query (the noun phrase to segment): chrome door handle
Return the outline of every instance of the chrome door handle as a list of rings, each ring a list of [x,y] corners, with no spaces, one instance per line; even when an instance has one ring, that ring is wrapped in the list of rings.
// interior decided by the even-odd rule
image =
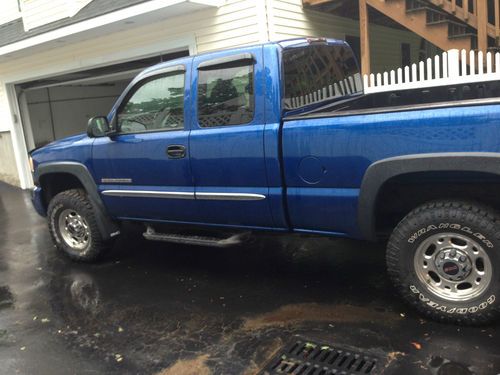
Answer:
[[[169,159],[180,159],[185,157],[186,155],[186,147],[182,145],[169,145],[167,148],[167,152],[166,152]]]

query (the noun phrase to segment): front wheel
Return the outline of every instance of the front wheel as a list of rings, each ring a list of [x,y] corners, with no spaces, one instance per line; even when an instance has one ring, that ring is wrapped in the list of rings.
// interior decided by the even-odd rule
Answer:
[[[97,225],[92,205],[85,192],[81,190],[74,189],[61,192],[54,197],[51,201],[48,208],[48,224],[51,235],[57,248],[62,251],[73,260],[85,262],[95,261],[108,249],[109,245],[103,241]]]
[[[392,233],[387,248],[387,266],[390,277],[403,298],[425,315],[433,319],[461,324],[479,324],[493,321],[500,316],[500,220],[500,216],[494,211],[478,204],[458,201],[438,201],[425,204],[414,210],[401,221]]]

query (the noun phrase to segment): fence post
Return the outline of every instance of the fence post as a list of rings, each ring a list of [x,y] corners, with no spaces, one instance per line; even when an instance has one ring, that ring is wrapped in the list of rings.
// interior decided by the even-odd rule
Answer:
[[[460,75],[460,67],[459,50],[457,49],[452,49],[447,52],[448,62],[448,77],[451,79],[458,79]]]
[[[467,76],[467,52],[464,48],[461,52],[461,75],[463,76]]]
[[[482,51],[478,51],[477,57],[478,59],[477,65],[478,71],[478,75],[483,75],[484,73],[484,59],[483,57],[484,55]]]

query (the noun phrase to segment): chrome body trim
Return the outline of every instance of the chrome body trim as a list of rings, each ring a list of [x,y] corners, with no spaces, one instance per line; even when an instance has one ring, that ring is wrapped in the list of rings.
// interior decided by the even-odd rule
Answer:
[[[105,190],[101,193],[106,196],[127,197],[161,198],[168,199],[191,199],[210,200],[233,201],[253,201],[266,199],[266,196],[261,194],[245,193],[221,193],[201,192],[197,193],[185,192],[178,192],[135,190]]]
[[[200,192],[196,192],[196,199],[205,200],[219,200],[242,201],[247,201],[262,200],[266,198],[266,196],[261,194],[245,193],[222,193]]]
[[[127,197],[132,197],[155,198],[182,199],[195,199],[194,193],[188,192],[176,192],[156,191],[134,190],[105,190],[101,193],[106,196]]]

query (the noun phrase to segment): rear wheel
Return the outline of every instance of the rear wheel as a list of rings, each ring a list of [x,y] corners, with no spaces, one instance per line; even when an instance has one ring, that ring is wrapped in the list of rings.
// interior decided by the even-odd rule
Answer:
[[[387,263],[388,271],[396,287],[404,298],[421,312],[431,318],[442,321],[466,324],[476,324],[489,322],[500,316],[500,255],[497,251],[500,247],[500,217],[495,211],[474,203],[455,201],[439,201],[422,205],[406,216],[397,226],[390,238],[387,250]]]
[[[56,195],[51,201],[48,208],[48,223],[51,235],[58,249],[63,251],[68,256],[75,261],[91,262],[101,257],[110,245],[104,242],[98,229],[92,205],[85,192],[82,190],[73,189],[62,192]]]

